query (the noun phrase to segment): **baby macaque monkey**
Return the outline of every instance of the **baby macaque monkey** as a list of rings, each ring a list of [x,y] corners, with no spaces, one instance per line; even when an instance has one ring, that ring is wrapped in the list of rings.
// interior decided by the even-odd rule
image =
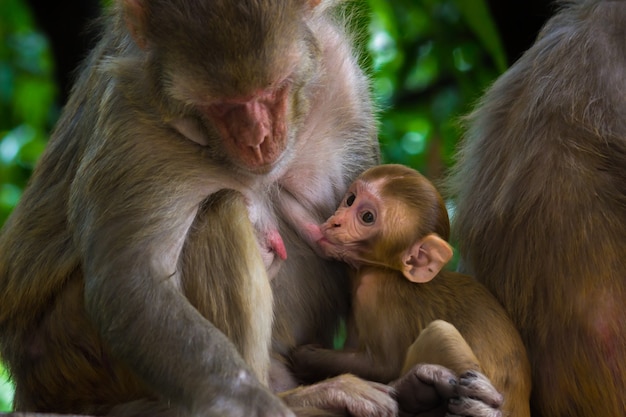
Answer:
[[[416,363],[433,363],[446,366],[462,377],[465,372],[483,373],[505,397],[501,410],[505,416],[530,416],[529,401],[531,385],[529,362],[520,336],[503,309],[487,289],[471,277],[442,269],[452,256],[452,248],[447,242],[450,229],[448,215],[443,200],[431,182],[414,170],[401,165],[381,165],[365,171],[350,187],[337,211],[322,226],[312,225],[306,231],[324,256],[347,262],[352,268],[352,312],[347,325],[347,336],[343,350],[331,350],[309,345],[296,348],[292,357],[294,370],[303,380],[323,378],[348,372],[375,381],[387,383],[399,377]]]

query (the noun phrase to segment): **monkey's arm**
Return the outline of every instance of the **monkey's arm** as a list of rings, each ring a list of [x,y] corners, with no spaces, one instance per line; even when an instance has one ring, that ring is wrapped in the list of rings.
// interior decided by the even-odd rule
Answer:
[[[202,200],[216,190],[202,178],[215,179],[218,173],[201,169],[202,154],[145,126],[136,128],[131,123],[111,128],[103,146],[94,151],[92,157],[83,159],[71,191],[70,218],[84,265],[86,310],[113,354],[125,362],[164,399],[197,415],[291,415],[284,405],[265,388],[229,339],[200,313],[182,293],[181,252]],[[246,238],[238,236],[239,228],[223,227],[222,241],[213,245],[216,251],[226,251],[237,260],[221,270],[222,281],[239,276],[254,278],[264,268],[259,256],[249,256]],[[231,218],[216,218],[210,222],[230,222]],[[115,141],[116,134],[125,140]],[[144,138],[152,133],[151,142]]]
[[[194,414],[253,415],[258,411],[263,415],[288,415],[277,400],[264,388],[228,338],[192,306],[181,292],[174,272],[159,265],[156,254],[139,250],[124,253],[102,250],[106,242],[101,242],[94,253],[102,252],[110,254],[115,262],[94,258],[86,267],[86,292],[85,297],[87,310],[115,355],[128,362],[139,375],[152,383],[155,390],[171,399],[173,403],[190,407]],[[245,254],[234,245],[231,253],[241,255],[239,266],[227,272],[234,274],[250,274],[260,269],[246,262]],[[225,245],[236,242],[235,237],[223,236]],[[168,250],[167,245],[154,245],[155,249]],[[165,240],[160,243],[175,244]],[[155,242],[145,242],[149,247]]]
[[[376,357],[367,351],[354,349],[335,350],[322,348],[311,345],[298,346],[292,353],[291,360],[294,373],[300,378],[306,381],[315,381],[342,374],[350,373],[368,380],[386,383],[395,378],[399,372],[397,361],[392,359],[388,360]]]
[[[393,394],[398,403],[400,417],[452,414],[479,417],[500,417],[503,398],[484,375],[478,372],[466,372],[458,378],[453,372],[443,366],[431,364],[419,364],[408,370],[402,377],[390,382],[389,386],[394,389]],[[296,349],[292,358],[296,375],[320,380],[339,373],[352,373],[363,378],[388,382],[397,375],[392,367],[381,365],[381,362],[364,352],[352,351],[336,351],[305,345]],[[328,381],[334,381],[347,375],[341,375]]]

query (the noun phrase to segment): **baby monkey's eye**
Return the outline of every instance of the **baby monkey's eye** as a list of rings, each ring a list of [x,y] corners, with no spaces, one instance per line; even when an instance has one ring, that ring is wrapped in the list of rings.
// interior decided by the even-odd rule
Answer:
[[[355,200],[355,195],[353,194],[349,194],[346,199],[346,205],[351,207]]]
[[[362,214],[361,217],[364,223],[370,224],[374,222],[375,221],[375,217],[374,214],[368,211]]]

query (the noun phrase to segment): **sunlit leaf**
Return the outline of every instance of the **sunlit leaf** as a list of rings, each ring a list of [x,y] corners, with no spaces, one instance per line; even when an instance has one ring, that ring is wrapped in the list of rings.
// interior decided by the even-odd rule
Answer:
[[[23,124],[10,131],[5,137],[0,140],[0,162],[6,164],[14,163],[22,147],[26,144],[34,139],[35,135],[35,131],[30,125]]]
[[[13,384],[9,382],[8,372],[0,362],[0,412],[7,412],[12,410],[11,405],[14,394],[14,388]]]

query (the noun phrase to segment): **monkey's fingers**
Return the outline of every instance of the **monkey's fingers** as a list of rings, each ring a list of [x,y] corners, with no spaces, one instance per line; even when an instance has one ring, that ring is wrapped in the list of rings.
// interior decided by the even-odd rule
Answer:
[[[503,403],[503,397],[493,386],[487,377],[478,372],[471,371],[465,373],[460,376],[457,388],[458,397],[450,399],[448,410],[453,414],[451,415],[478,417],[502,417],[502,412],[500,409]]]
[[[457,394],[456,389],[457,381],[455,375],[448,369],[439,365],[425,364],[418,364],[412,368],[404,375],[399,379],[390,384],[395,390],[395,395],[400,411],[399,415],[404,417],[417,416],[440,416],[444,415],[447,408],[448,399],[455,397]]]
[[[333,415],[346,415],[354,417],[368,417],[372,416],[383,417],[395,417],[397,413],[397,403],[392,397],[392,388],[386,385],[366,381],[349,374],[345,374],[308,386],[303,386],[281,394],[284,401],[300,416],[299,409],[306,407],[327,410]],[[307,413],[303,415],[312,415]]]

